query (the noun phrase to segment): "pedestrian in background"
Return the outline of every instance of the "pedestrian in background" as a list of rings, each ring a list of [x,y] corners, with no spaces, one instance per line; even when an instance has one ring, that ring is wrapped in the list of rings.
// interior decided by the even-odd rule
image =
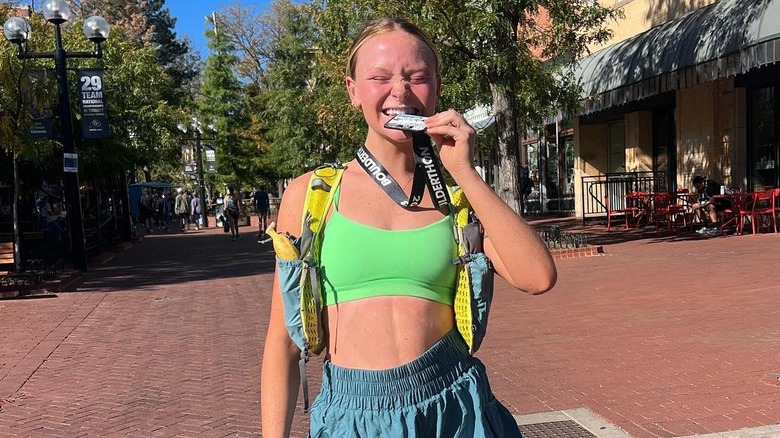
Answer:
[[[257,237],[258,241],[262,240],[268,225],[269,203],[269,196],[264,186],[260,186],[254,194],[253,199],[255,211],[258,221],[259,232]]]
[[[234,241],[239,238],[238,225],[240,207],[238,203],[238,195],[234,192],[232,192],[225,197],[225,219],[227,220],[229,231],[231,232],[231,236]]]
[[[154,225],[158,230],[164,228],[163,224],[164,222],[164,206],[165,200],[163,195],[162,190],[154,191],[153,200],[153,221]]]
[[[153,232],[154,200],[148,189],[144,189],[143,193],[139,201],[140,211],[139,218],[141,223],[143,223],[146,229],[146,233],[148,234]]]
[[[520,211],[521,215],[526,215],[528,211],[527,203],[529,195],[532,193],[533,187],[533,183],[530,177],[530,173],[528,165],[521,165],[519,168],[519,181],[520,203]]]
[[[175,204],[175,213],[178,220],[180,224],[181,231],[185,231],[188,226],[188,219],[190,208],[190,206],[188,202],[186,193],[184,193],[183,189],[179,188],[177,191],[178,193],[176,197]]]
[[[200,221],[201,215],[203,211],[203,206],[200,198],[198,193],[195,193],[190,203],[191,207],[191,217],[192,221],[195,225],[196,230],[200,230]]]
[[[164,231],[168,232],[169,230],[171,220],[173,211],[173,204],[170,193],[162,192],[161,197],[161,207],[162,211],[160,219],[160,226]]]

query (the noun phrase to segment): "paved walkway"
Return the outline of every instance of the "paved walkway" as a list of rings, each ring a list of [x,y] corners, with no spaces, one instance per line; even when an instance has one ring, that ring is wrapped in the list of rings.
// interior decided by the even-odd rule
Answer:
[[[613,230],[603,256],[558,261],[559,283],[551,293],[534,297],[516,294],[498,280],[488,337],[478,355],[487,364],[494,392],[515,414],[575,418],[586,410],[608,425],[589,429],[596,436],[608,437],[611,425],[636,438],[671,437],[724,432],[716,437],[778,437],[780,430],[771,427],[780,422],[780,286],[776,277],[780,235],[702,238],[697,235],[669,236],[652,232],[621,234]],[[253,229],[242,228],[242,237],[234,242],[219,229],[147,237],[103,266],[95,266],[68,291],[55,296],[0,301],[0,437],[169,437],[259,436],[259,376],[273,265],[271,247],[256,244]],[[306,436],[306,417],[296,414],[293,437]],[[308,364],[314,392],[319,383],[318,361]]]

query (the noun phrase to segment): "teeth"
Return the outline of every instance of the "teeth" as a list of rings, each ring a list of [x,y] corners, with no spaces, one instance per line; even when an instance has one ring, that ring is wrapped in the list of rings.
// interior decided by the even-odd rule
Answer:
[[[389,115],[408,114],[414,114],[415,112],[413,109],[409,108],[405,108],[401,109],[389,109],[385,110],[385,114]]]

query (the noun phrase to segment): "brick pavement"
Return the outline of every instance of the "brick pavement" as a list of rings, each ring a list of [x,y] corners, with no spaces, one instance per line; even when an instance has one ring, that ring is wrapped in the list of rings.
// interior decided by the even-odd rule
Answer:
[[[487,364],[495,394],[517,415],[586,407],[637,438],[685,436],[780,423],[780,348],[780,327],[777,322],[779,284],[773,282],[780,235],[703,238],[693,234],[677,237],[649,232],[607,235],[606,255],[557,261],[560,279],[554,291],[535,297],[515,294],[498,280],[488,337],[478,355]],[[50,298],[0,300],[0,436],[21,437],[191,436],[196,437],[259,436],[259,374],[273,265],[271,248],[256,244],[253,230],[242,227],[243,237],[234,243],[218,229],[150,237],[83,276],[72,290]],[[292,436],[305,437],[306,418],[298,412]],[[313,392],[319,384],[317,359],[308,365]]]

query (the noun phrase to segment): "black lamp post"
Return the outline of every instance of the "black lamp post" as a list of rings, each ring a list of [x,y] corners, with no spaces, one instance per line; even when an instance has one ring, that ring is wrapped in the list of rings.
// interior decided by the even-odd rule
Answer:
[[[191,120],[190,126],[193,131],[194,137],[190,138],[184,138],[184,140],[195,140],[195,150],[199,189],[203,212],[202,218],[204,228],[208,228],[208,209],[206,204],[204,172],[203,166],[202,151],[203,130],[201,121],[194,117]],[[179,124],[178,127],[185,135],[188,131],[186,124]],[[208,127],[212,129],[214,129],[210,126]]]
[[[3,24],[4,35],[8,40],[17,45],[17,57],[21,59],[41,58],[54,60],[59,89],[59,107],[61,122],[60,140],[63,146],[63,168],[73,167],[69,159],[69,165],[65,166],[66,158],[74,156],[76,152],[73,130],[70,100],[67,77],[67,58],[102,58],[101,44],[109,37],[109,25],[103,17],[93,16],[85,20],[83,28],[85,36],[95,44],[95,52],[66,52],[62,45],[61,24],[69,20],[71,13],[66,0],[46,0],[43,5],[44,18],[55,26],[55,50],[51,52],[29,52],[26,43],[31,34],[31,28],[25,20],[19,17],[12,17]],[[68,168],[64,173],[64,183],[73,265],[82,271],[87,271],[86,251],[79,190],[78,172]]]

